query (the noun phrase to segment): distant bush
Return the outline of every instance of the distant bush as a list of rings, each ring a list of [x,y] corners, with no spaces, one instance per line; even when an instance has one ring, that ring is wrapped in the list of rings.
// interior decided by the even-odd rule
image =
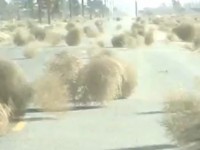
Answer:
[[[36,42],[32,42],[30,43],[24,48],[23,53],[24,57],[28,59],[29,59],[33,58],[37,56],[40,50],[41,46],[41,44],[40,43],[35,41]]]
[[[52,45],[52,46],[56,46],[57,45],[61,42],[62,38],[62,35],[59,33],[55,31],[51,30],[46,32],[45,41],[46,41]]]
[[[93,28],[89,26],[85,26],[87,27],[83,27],[85,28],[83,29],[85,34],[86,34],[86,36],[90,38],[94,38],[97,37],[99,33],[98,32],[98,31]]]
[[[68,23],[67,23],[66,27],[65,27],[67,31],[69,31],[73,29],[74,28],[76,28],[76,25],[74,23],[70,22]]]
[[[46,36],[46,32],[45,29],[44,29],[40,27],[34,26],[30,28],[30,31],[33,36],[34,34],[34,36],[37,40],[42,41],[44,40]]]
[[[30,41],[34,40],[34,37],[30,35],[30,33],[28,31],[20,29],[19,29],[14,33],[13,38],[13,42],[18,46],[22,46],[28,44]]]
[[[80,44],[81,40],[81,33],[79,29],[75,28],[71,30],[70,30],[67,34],[65,38],[65,42],[70,46],[75,46]]]
[[[148,31],[150,32],[146,33],[145,38],[145,44],[148,45],[152,45],[150,44],[154,43],[154,31]]]
[[[194,40],[195,36],[195,29],[194,25],[190,24],[182,24],[178,26],[173,29],[173,32],[182,40],[188,42],[192,42]]]
[[[121,35],[114,36],[111,41],[114,48],[115,47],[119,47],[117,48],[124,47],[125,47],[126,43],[126,38],[124,34],[119,34]]]

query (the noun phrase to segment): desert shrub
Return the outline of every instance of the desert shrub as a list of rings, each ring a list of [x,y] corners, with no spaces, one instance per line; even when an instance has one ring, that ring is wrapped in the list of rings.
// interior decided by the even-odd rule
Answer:
[[[87,37],[92,38],[94,38],[98,36],[98,32],[97,31],[96,32],[94,28],[87,26],[86,27],[85,26],[83,30]]]
[[[69,99],[68,91],[66,85],[65,85],[57,74],[49,73],[47,73],[35,81],[34,87],[35,93],[34,102],[45,110],[50,111],[56,111],[62,109],[66,106],[67,106],[67,102],[70,98]]]
[[[14,63],[4,59],[0,59],[0,76],[1,80],[0,89],[0,102],[1,104],[10,105],[12,110],[12,117],[19,116],[23,115],[24,112],[27,104],[31,98],[33,92],[31,87],[24,76],[20,68],[15,64]]]
[[[134,23],[131,27],[131,31],[134,36],[138,34],[142,36],[145,36],[146,32],[145,25],[138,23]]]
[[[67,23],[66,27],[65,27],[67,31],[69,31],[73,29],[74,28],[76,28],[76,25],[74,23],[70,22],[68,23]]]
[[[29,43],[24,49],[23,52],[24,57],[29,59],[33,58],[37,56],[39,52],[41,47],[41,43],[37,42],[37,41]]]
[[[30,28],[30,31],[33,36],[34,34],[34,36],[37,40],[42,41],[45,39],[46,35],[46,31],[42,28],[37,26],[34,26]]]
[[[96,19],[95,24],[99,32],[102,33],[104,32],[103,21],[101,20],[97,20]]]
[[[139,46],[143,46],[145,42],[145,38],[143,36],[139,35],[138,34],[135,38],[137,44],[136,44],[139,48]]]
[[[127,35],[126,34],[125,39],[126,47],[131,48],[135,48],[139,45],[137,45],[138,43],[137,42],[137,38]]]
[[[147,45],[151,45],[154,41],[154,32],[153,31],[149,31],[145,36],[145,44]]]
[[[200,48],[200,36],[198,36],[194,39],[193,44],[194,49],[196,49]]]
[[[82,65],[79,59],[73,56],[68,54],[66,51],[62,51],[56,55],[48,62],[47,67],[47,72],[55,74],[59,77],[64,84],[68,87],[69,93],[73,99],[75,99],[74,98],[76,94],[76,85],[78,74]]]
[[[167,39],[170,41],[180,41],[180,40],[177,36],[176,34],[170,32],[167,36]]]
[[[115,47],[124,47],[126,44],[126,39],[124,34],[119,34],[121,35],[114,36],[111,41],[114,48]]]
[[[199,120],[200,112],[199,110],[200,106],[199,96],[193,94],[187,93],[178,93],[174,95],[172,95],[168,98],[168,102],[165,105],[164,109],[166,113],[165,118],[163,124],[166,127],[168,135],[175,141],[179,144],[178,145],[184,148],[194,150],[198,150],[200,145],[199,137],[199,133],[200,119]]]
[[[96,57],[91,60],[83,69],[83,72],[81,72],[82,77],[81,78],[81,87],[78,101],[85,103],[95,102],[100,104],[100,105],[117,97],[119,93],[121,85],[122,80],[121,75],[122,77],[122,69],[119,63],[113,58],[103,55],[105,56]]]
[[[182,24],[178,26],[173,29],[173,31],[181,40],[189,42],[193,41],[193,40],[195,37],[195,27],[191,24]]]
[[[136,73],[132,66],[129,64],[123,64],[124,68],[124,74],[122,76],[122,80],[121,95],[120,94],[119,98],[123,98],[123,99],[128,97],[133,93],[135,88],[137,84],[136,79]]]
[[[49,30],[51,31],[47,31],[46,34],[45,41],[46,41],[52,45],[53,46],[54,46],[60,43],[62,39],[62,35],[59,33],[55,31]]]
[[[81,33],[79,29],[75,28],[71,30],[70,30],[66,36],[65,38],[65,42],[70,46],[75,46],[80,44],[81,40]]]
[[[9,123],[10,109],[9,110],[8,106],[0,104],[0,136],[1,136],[7,132]]]
[[[16,31],[13,36],[13,41],[17,46],[21,46],[25,45],[31,41],[34,40],[33,36],[31,36],[29,32],[25,30],[20,29]]]

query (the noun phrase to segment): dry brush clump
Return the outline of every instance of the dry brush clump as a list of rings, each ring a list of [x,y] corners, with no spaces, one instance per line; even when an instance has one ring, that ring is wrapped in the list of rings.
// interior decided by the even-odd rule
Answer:
[[[192,42],[194,40],[195,36],[195,31],[196,33],[195,28],[195,26],[191,24],[187,23],[182,23],[184,24],[181,24],[174,28],[173,31],[181,40],[188,42]]]
[[[198,150],[200,145],[200,139],[199,141],[200,136],[199,132],[200,122],[200,97],[196,95],[189,93],[178,93],[171,95],[168,99],[169,101],[165,104],[164,111],[166,112],[165,119],[163,123],[167,130],[167,132],[172,139],[173,140],[180,146],[184,149]]]
[[[10,109],[7,107],[9,106],[3,105],[0,103],[0,136],[4,135],[7,131],[8,129],[9,123],[10,113]]]
[[[65,28],[68,32],[69,31],[73,29],[74,28],[76,28],[76,24],[71,22],[67,23],[67,24]]]
[[[101,105],[105,102],[107,102],[114,99],[118,96],[122,81],[121,77],[123,73],[122,74],[122,69],[119,63],[114,59],[110,57],[106,56],[99,56],[101,57],[96,57],[91,60],[83,69],[81,73],[82,76],[80,80],[79,78],[81,84],[80,89],[79,98],[76,100],[80,102],[80,103],[84,103],[89,104],[87,103],[95,102]]]
[[[0,103],[7,106],[11,107],[11,117],[17,117],[23,115],[25,111],[27,105],[32,96],[32,89],[30,85],[27,81],[21,69],[17,65],[12,62],[9,61],[2,58],[0,60],[0,80],[1,78],[0,87]]]
[[[46,36],[46,32],[45,29],[44,29],[41,27],[40,27],[33,25],[34,26],[30,26],[30,32],[35,38],[36,39],[40,41],[43,41],[44,40]]]
[[[95,28],[91,26],[87,26],[83,28],[84,33],[85,33],[88,38],[96,38],[99,34],[100,33],[96,30],[95,29]]]
[[[62,40],[62,35],[59,33],[53,30],[50,30],[46,32],[45,41],[46,41],[52,45],[53,46],[55,46],[59,44]]]
[[[102,33],[104,32],[104,27],[103,20],[97,20],[96,19],[95,24],[99,32]]]
[[[18,46],[22,46],[28,44],[29,42],[34,40],[34,38],[25,28],[23,29],[19,29],[15,32],[13,36],[13,40],[14,44],[16,44]]]
[[[137,79],[136,81],[137,77],[136,72],[134,69],[135,69],[134,66],[130,65],[132,64],[123,63],[124,69],[124,73],[122,77],[121,96],[120,94],[119,98],[128,98],[133,93],[135,88],[137,84]]]
[[[32,42],[25,46],[23,52],[24,57],[28,59],[31,59],[35,57],[39,54],[40,50],[41,46],[42,47],[41,45],[42,44],[36,41],[35,41],[33,42]]]
[[[133,25],[131,27],[131,32],[133,36],[138,35],[138,34],[142,36],[145,36],[146,32],[146,28],[144,24],[137,23],[133,23]]]
[[[144,45],[144,37],[140,35],[137,35],[133,36],[129,33],[122,33],[124,34],[120,34],[115,36],[111,39],[111,44],[112,42],[113,47],[121,48],[123,47],[132,48],[136,48],[140,46]]]
[[[119,34],[121,35],[117,35],[113,37],[111,41],[114,48],[115,47],[119,47],[117,48],[125,47],[126,43],[125,35],[123,34]]]
[[[151,30],[150,31],[146,33],[145,38],[145,43],[146,45],[150,45],[154,43],[154,32],[155,31]]]
[[[34,102],[43,109],[47,111],[57,111],[62,109],[66,107],[64,106],[67,106],[69,98],[68,90],[66,86],[60,78],[61,77],[57,74],[51,73],[45,73],[44,75],[35,81],[34,88],[35,94],[34,98]]]
[[[80,60],[76,57],[69,54],[65,51],[62,51],[56,55],[48,62],[47,66],[46,71],[50,73],[56,74],[61,80],[68,88],[69,92],[69,94],[72,98],[73,99],[75,98],[77,90],[77,79],[80,69],[82,66],[82,64]]]
[[[74,28],[70,30],[67,34],[65,38],[65,42],[70,46],[75,46],[80,44],[81,42],[81,32],[78,28]]]

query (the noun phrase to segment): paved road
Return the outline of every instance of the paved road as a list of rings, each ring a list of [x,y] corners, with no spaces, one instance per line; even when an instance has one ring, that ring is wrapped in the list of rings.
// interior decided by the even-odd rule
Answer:
[[[133,63],[137,69],[138,73],[138,86],[134,95],[127,100],[123,101],[117,101],[110,104],[105,108],[99,109],[81,110],[66,112],[59,116],[54,114],[42,113],[27,113],[25,117],[21,131],[14,131],[5,136],[0,138],[0,149],[15,150],[89,150],[169,150],[176,149],[175,144],[169,140],[161,123],[164,113],[162,110],[163,102],[164,97],[171,91],[178,88],[191,89],[189,90],[195,91],[196,85],[194,81],[199,75],[198,69],[200,62],[200,56],[184,50],[182,50],[173,45],[156,45],[151,48],[142,48],[144,49],[122,51],[118,50],[118,54],[127,60]],[[44,62],[54,53],[50,50],[47,54],[43,53],[40,56],[33,60],[16,60],[24,69],[29,77],[30,80],[34,80],[42,71]],[[11,52],[2,48],[1,53],[9,57],[17,56],[21,57],[20,51]]]

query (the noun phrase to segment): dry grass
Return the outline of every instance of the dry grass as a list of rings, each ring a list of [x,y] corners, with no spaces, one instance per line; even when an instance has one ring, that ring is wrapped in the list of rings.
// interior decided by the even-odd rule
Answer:
[[[81,40],[81,33],[79,29],[75,28],[73,28],[73,29],[69,31],[65,38],[65,42],[70,46],[75,46],[80,44]]]
[[[8,129],[9,122],[10,112],[9,108],[5,105],[0,104],[0,136],[4,135],[7,131]]]
[[[150,45],[154,43],[154,31],[152,30],[148,32],[145,36],[145,43],[146,45]]]
[[[46,41],[52,45],[52,46],[56,46],[57,45],[61,42],[62,38],[62,35],[59,33],[55,31],[51,30],[47,31],[46,34],[45,41]]]
[[[18,29],[14,34],[13,38],[13,42],[18,46],[22,46],[25,45],[31,41],[34,40],[34,37],[30,35],[30,33],[25,29]]]
[[[66,51],[63,51],[59,53],[52,59],[50,61],[47,65],[47,72],[54,73],[52,74],[57,74],[63,83],[67,86],[68,86],[69,92],[69,93],[73,99],[76,95],[76,85],[78,74],[82,65],[82,64],[79,59],[73,56],[69,55]]]
[[[32,94],[32,89],[28,83],[27,82],[21,69],[15,64],[14,63],[4,59],[0,59],[0,77],[1,81],[0,88],[0,102],[1,104],[10,105],[12,110],[12,117],[17,117],[23,115],[24,112],[27,104],[31,98]]]
[[[123,70],[119,62],[113,58],[112,58],[108,56],[104,55],[102,56],[96,57],[91,60],[89,64],[84,67],[82,72],[81,73],[81,92],[79,97],[79,101],[84,103],[88,103],[95,102],[101,105],[105,102],[107,102],[116,98],[119,94],[122,81],[122,70]]]
[[[194,25],[190,24],[182,24],[178,26],[173,29],[173,32],[182,40],[188,42],[192,42],[194,40],[195,36],[195,29]]]
[[[187,147],[187,149],[196,150],[198,150],[200,145],[199,137],[199,133],[200,119],[199,120],[200,112],[199,110],[200,106],[199,96],[193,94],[187,93],[177,93],[172,95],[167,99],[169,100],[166,104],[164,109],[167,113],[165,117],[164,124],[167,130],[167,132],[173,140],[177,142],[181,147]]]
[[[88,26],[86,26],[86,28],[85,26],[83,30],[84,32],[88,38],[96,38],[99,34],[97,30],[95,30],[95,28]]]
[[[35,82],[35,94],[34,101],[37,105],[41,106],[44,110],[51,111],[56,111],[62,109],[66,106],[67,106],[67,103],[70,98],[69,97],[68,90],[66,86],[57,74],[47,73],[45,74]]]
[[[36,41],[29,43],[24,49],[23,54],[25,58],[29,59],[33,58],[37,56],[39,52],[41,47],[42,47],[41,43],[40,43]]]

